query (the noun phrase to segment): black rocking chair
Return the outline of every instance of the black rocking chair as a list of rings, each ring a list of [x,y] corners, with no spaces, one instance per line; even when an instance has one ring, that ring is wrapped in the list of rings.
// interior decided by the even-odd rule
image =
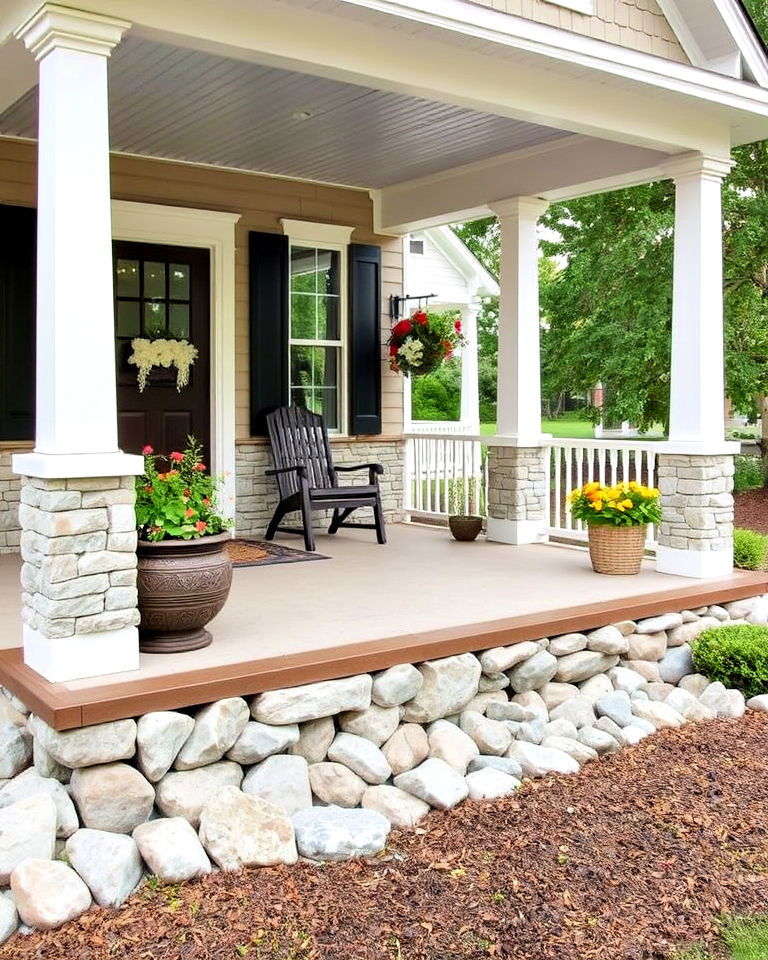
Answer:
[[[375,530],[379,545],[387,542],[378,479],[383,473],[383,465],[371,463],[348,466],[334,466],[327,431],[322,417],[300,407],[283,407],[267,415],[266,419],[275,468],[266,471],[267,476],[276,476],[280,500],[266,533],[266,540],[272,540],[277,532],[302,534],[308,551],[316,550],[311,517],[313,511],[334,510],[328,533],[334,535],[341,526]],[[368,485],[338,486],[337,473],[364,470],[370,472]],[[356,508],[368,506],[373,508],[374,523],[348,523],[347,519]],[[281,526],[285,514],[300,510],[302,521],[302,529]]]

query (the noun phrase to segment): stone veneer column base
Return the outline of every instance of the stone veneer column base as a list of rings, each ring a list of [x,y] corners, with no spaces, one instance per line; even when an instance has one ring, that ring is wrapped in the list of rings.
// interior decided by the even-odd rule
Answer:
[[[731,575],[733,568],[733,537],[734,503],[732,494],[734,465],[732,456],[713,456],[682,454],[659,454],[657,471],[663,515],[659,529],[656,566],[658,572],[699,579]]]
[[[488,505],[487,538],[493,541],[517,545],[546,541],[547,476],[546,459],[549,450],[544,447],[509,447],[491,446],[488,450]]]

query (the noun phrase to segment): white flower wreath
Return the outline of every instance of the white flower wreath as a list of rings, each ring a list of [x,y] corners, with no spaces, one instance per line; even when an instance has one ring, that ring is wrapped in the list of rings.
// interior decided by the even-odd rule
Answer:
[[[177,369],[177,378],[176,383],[177,391],[181,391],[189,382],[189,371],[198,355],[198,349],[186,340],[134,338],[131,343],[133,351],[127,362],[138,367],[138,391],[143,392],[146,387],[151,370],[154,366],[167,368],[174,365]]]

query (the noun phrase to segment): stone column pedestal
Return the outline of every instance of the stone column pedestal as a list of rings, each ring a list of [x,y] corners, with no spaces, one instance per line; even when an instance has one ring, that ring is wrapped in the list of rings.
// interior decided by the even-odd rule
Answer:
[[[547,447],[514,447],[490,446],[488,450],[488,507],[487,536],[490,540],[512,544],[527,544],[547,540],[546,530],[548,511],[548,475],[546,459],[549,452]]]
[[[137,669],[139,665],[136,572],[135,477],[61,479],[23,477],[19,515],[21,525],[23,642],[25,663],[53,683]]]
[[[733,457],[728,455],[715,456],[672,454],[660,454],[657,463],[658,486],[661,491],[663,518],[658,533],[657,568],[659,572],[697,578],[724,576],[731,574],[733,567],[734,500],[732,495],[734,467]]]

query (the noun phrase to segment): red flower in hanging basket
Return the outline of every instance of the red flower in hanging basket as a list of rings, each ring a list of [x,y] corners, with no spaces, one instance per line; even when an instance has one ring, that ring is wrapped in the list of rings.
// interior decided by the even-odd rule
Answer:
[[[456,319],[454,323],[454,328],[455,332],[460,334],[462,329],[462,324],[460,319]]]
[[[392,331],[392,336],[395,338],[402,339],[412,332],[413,328],[413,324],[408,320],[405,319],[398,322],[394,327]]]
[[[396,355],[398,351],[399,348],[397,344],[393,343],[391,345],[390,343],[389,353],[390,357],[392,357]]]
[[[417,310],[412,317],[413,322],[418,324],[424,326],[428,324],[428,316],[426,312],[422,310]]]

